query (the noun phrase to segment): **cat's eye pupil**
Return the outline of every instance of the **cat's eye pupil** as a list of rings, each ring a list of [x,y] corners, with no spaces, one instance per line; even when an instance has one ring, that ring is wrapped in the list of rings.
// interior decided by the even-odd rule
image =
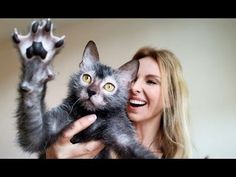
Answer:
[[[84,74],[82,78],[84,82],[89,83],[87,84],[91,83],[92,79],[90,75],[86,74]]]
[[[104,85],[104,89],[109,92],[112,92],[115,88],[115,86],[113,84],[109,83],[108,83]]]

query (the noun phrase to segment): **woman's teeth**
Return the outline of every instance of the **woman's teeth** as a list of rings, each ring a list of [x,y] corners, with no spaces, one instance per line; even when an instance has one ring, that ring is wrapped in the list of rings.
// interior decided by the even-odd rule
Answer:
[[[129,102],[131,106],[136,106],[136,107],[140,106],[144,106],[146,103],[146,102],[138,100],[130,99]]]

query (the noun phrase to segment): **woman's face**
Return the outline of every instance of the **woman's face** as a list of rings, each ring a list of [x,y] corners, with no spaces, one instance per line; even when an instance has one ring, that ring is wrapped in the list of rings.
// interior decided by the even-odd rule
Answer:
[[[146,57],[139,60],[140,64],[138,74],[137,72],[137,77],[134,81],[131,88],[129,102],[127,108],[128,115],[130,119],[131,120],[137,122],[149,120],[160,116],[161,113],[163,108],[161,100],[161,90],[160,81],[161,83],[159,64],[158,66],[157,61],[150,57]]]

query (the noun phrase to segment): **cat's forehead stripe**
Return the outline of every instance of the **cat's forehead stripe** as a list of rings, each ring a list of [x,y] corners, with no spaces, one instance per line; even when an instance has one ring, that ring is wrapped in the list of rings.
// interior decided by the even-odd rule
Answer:
[[[113,78],[115,77],[109,76],[108,76],[104,78],[103,81],[104,84],[109,82],[115,85],[116,88],[117,84],[117,83],[115,79]]]
[[[96,75],[101,79],[102,79],[113,74],[113,70],[109,67],[104,65],[99,65],[101,66],[97,66],[95,69],[96,71]]]

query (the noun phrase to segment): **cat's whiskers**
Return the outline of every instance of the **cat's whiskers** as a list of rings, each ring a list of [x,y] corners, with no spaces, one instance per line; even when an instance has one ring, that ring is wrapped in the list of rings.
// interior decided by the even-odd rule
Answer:
[[[75,102],[76,103],[73,103],[72,107],[69,113],[69,116],[73,110],[73,109],[75,105],[80,99],[79,97]]]

